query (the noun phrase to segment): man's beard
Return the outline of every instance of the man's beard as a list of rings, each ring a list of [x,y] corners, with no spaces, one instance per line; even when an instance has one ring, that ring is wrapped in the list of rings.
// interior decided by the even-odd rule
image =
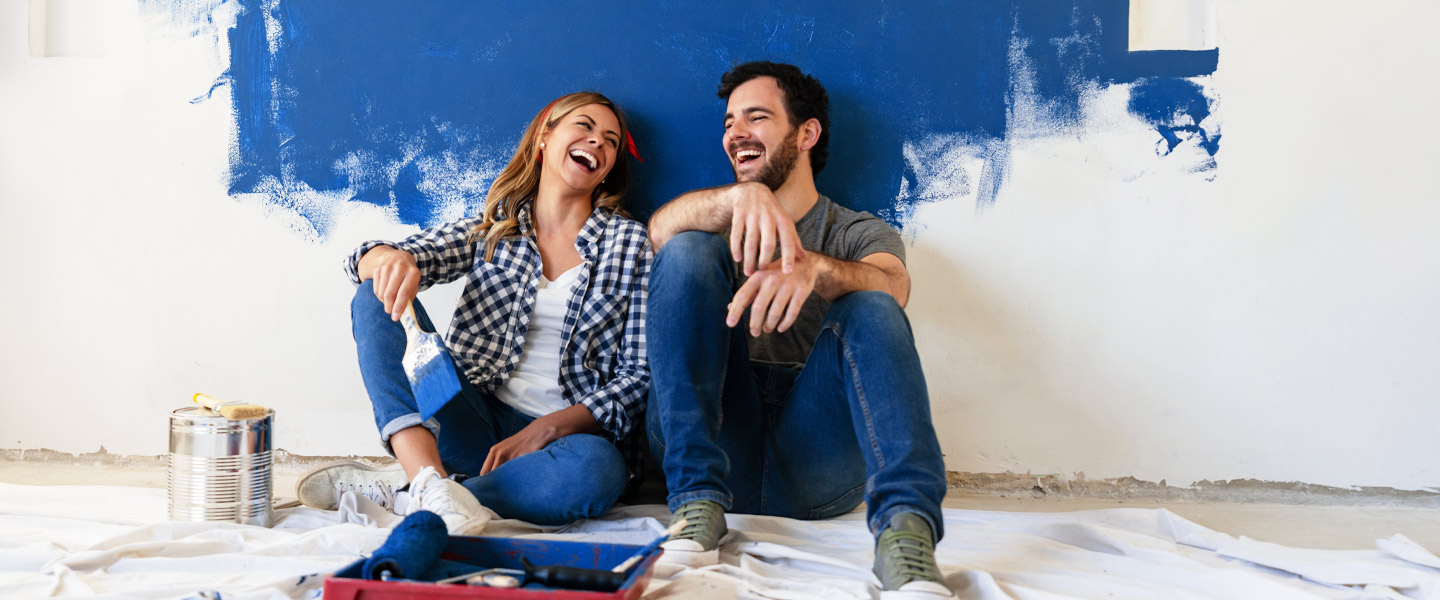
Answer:
[[[752,179],[767,186],[770,190],[775,191],[785,183],[798,160],[799,150],[796,143],[798,139],[798,127],[781,142],[779,149],[779,153],[774,155]],[[737,181],[741,181],[737,170],[736,177]]]

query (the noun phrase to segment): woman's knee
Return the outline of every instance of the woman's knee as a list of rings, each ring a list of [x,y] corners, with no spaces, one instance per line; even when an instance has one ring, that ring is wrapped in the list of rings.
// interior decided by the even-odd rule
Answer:
[[[383,304],[375,294],[372,280],[366,280],[357,286],[351,304],[352,318],[358,319],[364,316],[388,316]]]
[[[586,513],[586,517],[597,516],[608,510],[623,492],[628,478],[628,472],[623,456],[613,443],[599,436],[587,434],[573,434],[556,441],[573,457],[569,470],[576,492],[583,489],[585,493],[577,495],[577,499],[583,499],[576,508]]]

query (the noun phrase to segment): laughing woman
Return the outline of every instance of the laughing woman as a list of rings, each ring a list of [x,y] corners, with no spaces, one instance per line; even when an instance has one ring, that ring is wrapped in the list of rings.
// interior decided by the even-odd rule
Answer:
[[[634,148],[619,110],[603,95],[583,91],[556,99],[531,121],[513,158],[492,184],[482,215],[430,229],[396,243],[377,241],[361,245],[348,260],[347,273],[358,286],[351,307],[360,368],[383,444],[403,468],[378,469],[356,462],[333,463],[304,474],[296,493],[305,505],[334,510],[343,491],[354,491],[403,516],[420,509],[439,513],[453,534],[474,529],[494,514],[541,524],[560,524],[605,513],[621,495],[628,478],[627,465],[615,445],[637,421],[650,380],[644,349],[645,286],[650,264],[644,226],[626,217],[622,207]],[[415,297],[419,289],[464,278],[466,283],[445,342],[459,374],[459,392],[429,418],[423,418],[402,363],[407,340],[401,321],[410,305],[421,328],[435,330]]]

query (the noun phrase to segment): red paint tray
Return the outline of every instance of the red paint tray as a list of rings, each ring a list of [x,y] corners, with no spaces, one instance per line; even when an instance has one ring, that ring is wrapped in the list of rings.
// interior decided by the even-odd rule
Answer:
[[[525,557],[537,565],[560,565],[591,569],[611,569],[644,548],[639,546],[527,539],[452,536],[436,566],[419,578],[420,582],[364,580],[362,576],[363,559],[353,563],[325,578],[323,590],[325,600],[428,600],[432,599],[565,600],[634,600],[643,594],[662,550],[657,548],[645,557],[634,569],[620,589],[614,592],[602,592],[547,588],[533,585],[508,589],[458,584],[439,585],[431,582],[488,568],[521,568],[520,557]]]

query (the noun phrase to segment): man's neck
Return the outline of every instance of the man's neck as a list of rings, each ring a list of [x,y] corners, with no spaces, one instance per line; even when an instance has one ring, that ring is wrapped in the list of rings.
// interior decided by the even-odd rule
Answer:
[[[813,177],[808,169],[796,168],[790,175],[782,186],[774,192],[778,202],[792,222],[797,222],[809,212],[817,202],[819,196]]]

